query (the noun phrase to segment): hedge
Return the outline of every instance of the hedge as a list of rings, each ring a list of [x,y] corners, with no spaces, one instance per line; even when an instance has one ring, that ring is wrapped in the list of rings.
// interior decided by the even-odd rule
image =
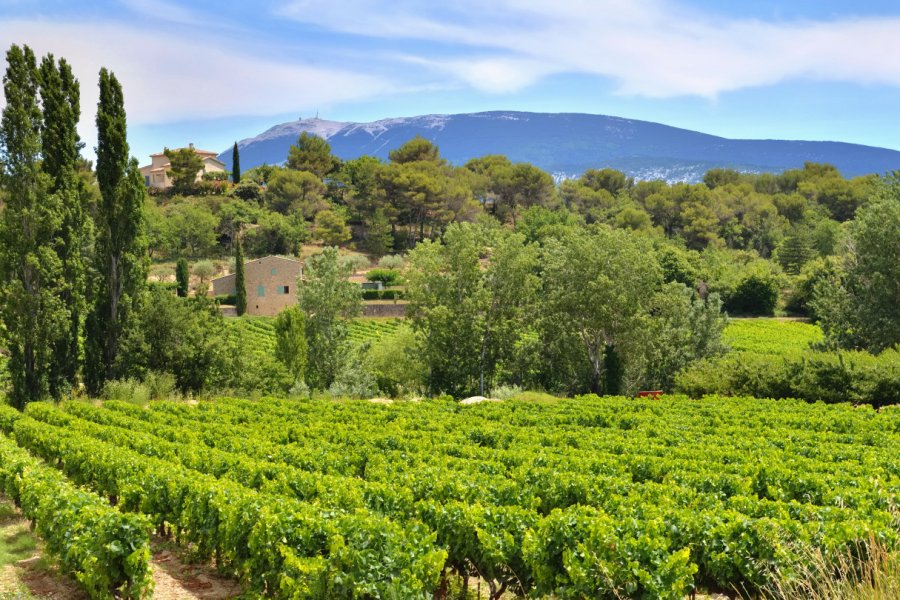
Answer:
[[[719,358],[703,361],[687,368],[676,377],[675,391],[695,397],[714,394],[725,395],[753,396],[763,398],[797,398],[814,402],[868,404],[878,407],[900,403],[900,351],[888,350],[878,355],[857,351],[831,353],[808,351],[795,356],[778,356],[747,353],[733,353]]]
[[[399,300],[404,298],[404,290],[396,289],[386,289],[381,291],[375,290],[363,290],[362,294],[363,300]]]

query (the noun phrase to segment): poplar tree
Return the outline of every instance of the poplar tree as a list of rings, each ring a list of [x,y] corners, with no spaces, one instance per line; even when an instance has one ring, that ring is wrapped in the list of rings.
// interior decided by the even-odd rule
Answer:
[[[85,379],[91,393],[99,392],[105,381],[118,376],[117,361],[121,336],[134,326],[139,314],[142,296],[146,288],[146,242],[144,213],[145,187],[135,159],[129,159],[126,131],[126,119],[122,89],[115,75],[102,68],[99,77],[100,96],[96,121],[98,130],[97,163],[97,178],[101,196],[96,213],[96,277],[93,308],[87,322]]]
[[[236,141],[233,146],[232,155],[232,179],[234,184],[240,183],[241,176],[240,161],[239,149]]]
[[[62,264],[56,250],[57,238],[62,222],[62,209],[59,197],[51,192],[53,181],[40,167],[42,115],[38,100],[39,75],[35,57],[30,47],[13,45],[7,53],[7,68],[3,81],[6,102],[0,123],[0,182],[5,193],[5,205],[0,222],[0,313],[3,323],[0,334],[9,353],[8,365],[12,387],[9,399],[14,406],[21,408],[28,402],[47,397],[50,392],[50,374],[54,347],[63,337],[67,328],[67,312],[60,295],[59,285],[63,278]]]
[[[235,274],[236,312],[238,316],[245,315],[247,308],[247,299],[245,273],[241,239],[238,236],[235,246]]]
[[[39,72],[41,101],[43,110],[42,151],[42,170],[51,178],[50,190],[59,200],[62,220],[55,246],[62,268],[62,279],[59,283],[59,291],[68,323],[68,331],[54,344],[50,375],[50,395],[58,399],[66,390],[75,387],[81,355],[80,343],[83,329],[83,315],[86,307],[85,270],[84,254],[89,232],[83,206],[83,195],[77,174],[80,146],[77,126],[80,116],[79,96],[81,88],[68,63],[63,58],[57,62],[51,53],[42,59]]]

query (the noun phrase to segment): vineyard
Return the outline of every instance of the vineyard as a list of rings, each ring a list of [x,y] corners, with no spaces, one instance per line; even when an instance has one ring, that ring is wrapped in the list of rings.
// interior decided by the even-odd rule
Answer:
[[[134,597],[146,590],[146,535],[152,527],[242,581],[248,591],[281,598],[435,598],[456,578],[481,581],[495,599],[507,594],[568,598],[682,598],[694,589],[756,591],[803,566],[811,546],[836,555],[872,538],[892,548],[900,541],[896,512],[900,491],[900,416],[899,410],[711,397],[698,402],[675,396],[653,401],[590,397],[553,401],[513,401],[465,406],[440,400],[383,405],[355,402],[220,399],[195,405],[164,401],[142,407],[122,402],[31,404],[25,414],[0,406],[0,484],[35,521],[38,533],[59,540],[57,554],[77,557],[65,565],[98,596],[110,588]],[[34,500],[38,484],[59,500]],[[59,524],[79,532],[70,538]],[[103,556],[116,549],[114,562]]]
[[[367,319],[356,319],[351,322],[350,329],[350,339],[356,343],[372,342],[376,341],[382,337],[392,334],[396,331],[403,319],[389,318],[383,318],[375,319],[369,318]]]
[[[822,342],[823,336],[821,328],[813,324],[797,321],[785,321],[767,318],[734,319],[729,322],[723,334],[723,339],[733,351],[770,355],[784,355],[795,354],[809,349],[811,344]]]
[[[225,323],[231,327],[241,341],[241,350],[255,357],[264,356],[273,356],[276,343],[276,338],[274,326],[274,319],[266,317],[258,317],[245,316],[238,318],[226,319]]]
[[[226,323],[236,331],[245,342],[244,346],[252,353],[270,355],[274,352],[275,338],[274,319],[266,317],[251,317],[245,316],[240,318],[227,319]],[[349,328],[349,336],[352,342],[357,344],[376,341],[382,337],[394,333],[403,319],[387,318],[365,318],[351,320]]]
[[[724,332],[724,340],[732,351],[771,355],[783,355],[796,353],[808,349],[810,344],[822,341],[822,331],[818,326],[798,321],[781,321],[773,319],[735,319],[730,321]],[[274,319],[267,317],[255,317],[245,316],[240,318],[226,319],[226,323],[241,333],[255,351],[272,353],[275,343]],[[350,338],[354,343],[372,342],[395,332],[404,319],[394,318],[361,318],[350,321]]]

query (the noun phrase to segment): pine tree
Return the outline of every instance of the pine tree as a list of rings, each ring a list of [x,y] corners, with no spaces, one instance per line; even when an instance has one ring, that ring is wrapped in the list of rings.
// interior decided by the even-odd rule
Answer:
[[[83,207],[83,193],[77,175],[80,145],[77,127],[80,115],[79,97],[80,89],[69,65],[63,58],[57,63],[52,55],[46,55],[40,65],[40,93],[43,111],[42,150],[42,169],[51,179],[51,190],[61,202],[62,222],[55,248],[62,264],[61,299],[67,312],[68,332],[54,344],[52,363],[50,367],[50,395],[55,398],[61,397],[65,391],[75,386],[81,354],[80,343],[83,327],[83,315],[86,307],[85,266],[84,256],[87,244],[89,231]]]
[[[187,297],[189,290],[189,280],[190,274],[188,261],[184,258],[179,258],[176,264],[176,292],[178,297]]]
[[[232,155],[232,179],[234,184],[240,183],[241,176],[240,161],[239,149],[236,141],[233,146]]]
[[[811,237],[809,233],[806,229],[796,229],[784,238],[776,253],[776,258],[786,272],[792,275],[797,275],[808,261],[815,257],[816,252],[812,246]]]
[[[96,210],[96,265],[97,277],[93,309],[87,322],[85,379],[90,392],[99,392],[104,382],[117,376],[117,360],[121,336],[134,325],[138,317],[142,295],[146,288],[146,239],[143,209],[146,191],[135,159],[129,160],[126,132],[126,119],[122,89],[115,76],[104,68],[99,72],[100,97],[97,116],[98,137],[97,156],[97,178],[102,198]]]
[[[0,124],[0,161],[3,165],[1,184],[5,194],[5,205],[0,222],[0,314],[4,325],[0,332],[9,354],[8,365],[12,387],[9,399],[14,406],[21,408],[28,402],[45,398],[50,392],[50,370],[55,345],[64,338],[68,323],[67,312],[61,298],[59,283],[63,280],[62,264],[56,250],[58,236],[63,220],[61,203],[58,195],[51,193],[52,181],[40,168],[42,115],[38,101],[39,74],[35,57],[31,48],[12,45],[7,53],[7,68],[3,81],[6,102]]]
[[[242,249],[242,243],[238,236],[235,246],[235,278],[236,300],[236,311],[238,316],[245,315],[247,308],[247,300],[245,274],[244,261]]]
[[[165,148],[164,153],[169,161],[168,174],[172,182],[172,191],[177,194],[182,194],[186,195],[194,193],[197,189],[198,178],[204,168],[203,160],[191,145],[190,147],[173,150]]]
[[[371,217],[367,222],[367,228],[365,244],[366,248],[370,253],[381,256],[390,253],[393,247],[393,238],[391,222],[387,217],[383,209],[379,208],[374,211]]]

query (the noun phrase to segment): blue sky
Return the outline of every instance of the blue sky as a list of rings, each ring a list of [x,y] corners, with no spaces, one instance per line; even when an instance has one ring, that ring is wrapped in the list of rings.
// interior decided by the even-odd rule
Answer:
[[[0,44],[28,43],[40,54],[50,52],[70,59],[83,86],[82,135],[90,147],[95,143],[96,74],[101,65],[112,69],[124,84],[132,151],[143,164],[152,152],[189,143],[217,151],[280,122],[316,115],[332,120],[367,121],[387,117],[502,109],[606,114],[654,121],[728,137],[838,140],[900,149],[900,3],[895,0],[554,0],[343,0],[190,1],[152,0],[61,1],[0,0]]]

